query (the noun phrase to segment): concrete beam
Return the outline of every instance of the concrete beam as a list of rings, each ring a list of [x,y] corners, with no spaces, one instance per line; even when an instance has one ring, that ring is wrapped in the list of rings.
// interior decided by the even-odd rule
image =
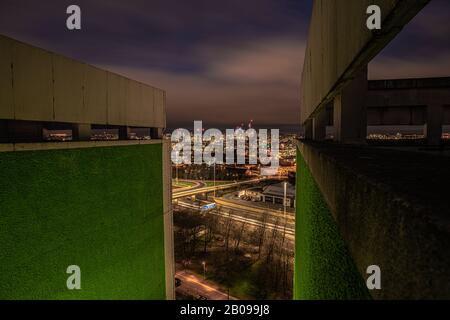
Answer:
[[[86,64],[0,35],[0,119],[11,120],[73,123],[82,124],[128,126],[155,128],[165,128],[166,124],[165,103],[165,91]]]
[[[91,137],[91,125],[89,124],[74,124],[72,128],[72,139],[76,141],[90,141]]]
[[[439,104],[431,104],[427,106],[427,121],[425,127],[425,132],[427,140],[427,144],[431,146],[437,146],[441,144],[442,138],[443,113],[443,106]]]
[[[301,122],[303,123],[317,111],[329,102],[342,91],[342,88],[382,50],[422,8],[430,2],[429,0],[315,0],[310,25],[304,65],[302,76],[302,95]],[[382,29],[374,33],[366,28],[366,20],[368,16],[366,12],[368,5],[379,5],[382,11]]]

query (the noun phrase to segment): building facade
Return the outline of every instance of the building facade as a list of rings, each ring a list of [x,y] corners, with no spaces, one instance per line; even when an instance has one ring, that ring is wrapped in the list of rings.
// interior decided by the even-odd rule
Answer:
[[[1,246],[0,299],[174,299],[174,274],[171,196],[170,143],[162,140],[161,134],[165,124],[165,95],[164,91],[14,40],[0,35],[0,204]],[[97,128],[117,130],[119,140],[98,141],[93,132]],[[137,128],[146,128],[150,136],[143,140],[128,140],[129,134]],[[71,288],[69,284],[73,265],[79,269],[79,288]],[[57,142],[47,141],[44,134],[49,131],[56,131]],[[65,141],[57,135],[66,135],[70,138]]]

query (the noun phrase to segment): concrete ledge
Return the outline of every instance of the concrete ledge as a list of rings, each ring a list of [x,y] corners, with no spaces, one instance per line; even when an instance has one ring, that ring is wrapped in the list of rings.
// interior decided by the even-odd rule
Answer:
[[[175,268],[174,245],[173,217],[172,198],[172,181],[171,158],[171,144],[170,140],[164,140],[162,146],[163,183],[163,199],[164,221],[164,237],[165,259],[166,300],[175,300]]]
[[[166,127],[166,95],[165,91],[105,70],[29,45],[8,37],[0,35],[0,50],[1,54],[0,65],[0,119],[65,123],[108,125],[162,128]]]
[[[109,147],[122,146],[139,145],[160,144],[164,141],[160,139],[154,140],[128,140],[106,141],[85,141],[63,142],[53,142],[31,143],[4,144],[0,144],[0,152],[15,152],[24,151],[47,150],[72,149],[88,148],[99,147]]]
[[[447,192],[450,173],[450,158],[414,152],[407,152],[366,147],[345,146],[321,143],[299,143],[298,147],[328,205],[357,268],[364,279],[367,279],[366,270],[369,265],[378,265],[381,269],[382,289],[371,291],[371,295],[377,299],[421,299],[450,298],[450,256],[447,251],[450,246],[450,210]]]

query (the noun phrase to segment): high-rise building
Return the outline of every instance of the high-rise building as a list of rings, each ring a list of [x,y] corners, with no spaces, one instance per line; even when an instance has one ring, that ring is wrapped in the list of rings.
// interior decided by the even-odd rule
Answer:
[[[162,139],[162,131],[165,126],[165,91],[5,37],[0,35],[0,261],[0,299],[170,299],[174,298],[170,157],[169,152],[170,144]],[[90,130],[100,127],[116,131],[120,140],[94,141]],[[57,142],[44,141],[44,133],[52,130],[67,133],[71,141]],[[128,140],[129,133],[139,130],[135,128],[144,128],[151,134],[144,140]]]

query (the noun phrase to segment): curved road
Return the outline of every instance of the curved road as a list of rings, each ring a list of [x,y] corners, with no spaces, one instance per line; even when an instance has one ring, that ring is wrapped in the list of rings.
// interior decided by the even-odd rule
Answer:
[[[176,278],[181,279],[181,285],[175,289],[185,295],[191,295],[197,297],[200,295],[204,297],[208,300],[238,300],[237,298],[230,296],[228,298],[228,294],[220,290],[220,288],[205,280],[201,277],[191,272],[187,271],[180,271],[176,273]]]

